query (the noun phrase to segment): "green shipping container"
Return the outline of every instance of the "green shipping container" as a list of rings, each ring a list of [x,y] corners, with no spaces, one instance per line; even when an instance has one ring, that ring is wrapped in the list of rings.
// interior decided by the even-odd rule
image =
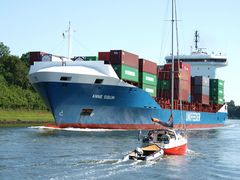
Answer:
[[[141,84],[140,87],[147,92],[153,97],[156,97],[156,90],[157,90],[156,86],[154,86],[146,84]]]
[[[224,87],[224,81],[219,79],[210,79],[210,87],[214,87],[219,89],[223,89]]]
[[[119,77],[120,79],[136,82],[138,82],[139,75],[138,73],[138,69],[124,65],[113,65],[112,64],[113,68]]]
[[[156,86],[157,84],[157,76],[149,73],[143,72],[139,72],[139,83],[144,84],[146,84]]]
[[[214,104],[224,104],[224,102],[225,102],[223,97],[213,96],[211,97],[210,98],[210,102]]]
[[[96,56],[85,56],[85,60],[88,61],[97,61],[98,59],[98,57]]]
[[[168,80],[158,80],[157,89],[164,90],[169,90],[170,88],[170,81]]]
[[[210,87],[210,97],[216,96],[221,97],[223,98],[224,96],[224,90],[221,88]]]
[[[219,79],[210,79],[210,102],[214,104],[222,104],[226,103],[224,101],[224,81]]]

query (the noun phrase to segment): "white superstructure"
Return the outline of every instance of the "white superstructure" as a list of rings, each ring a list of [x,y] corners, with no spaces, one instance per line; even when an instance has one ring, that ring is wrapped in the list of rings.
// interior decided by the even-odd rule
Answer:
[[[35,62],[30,68],[29,74],[29,78],[32,84],[42,82],[56,82],[75,83],[98,84],[108,85],[123,86],[127,86],[132,87],[132,85],[126,83],[120,79],[118,77],[116,73],[110,64],[104,64],[104,61],[73,61],[69,60],[63,61],[57,59],[54,61],[45,61]]]
[[[182,55],[174,56],[174,59],[171,54],[171,56],[166,56],[165,58],[167,63],[172,63],[172,58],[174,61],[181,61],[187,63],[191,65],[191,75],[192,77],[197,76],[203,76],[207,77],[211,79],[215,79],[217,78],[222,79],[220,72],[219,74],[218,72],[221,67],[227,66],[227,57],[222,55],[221,53],[217,54],[207,54],[209,53],[203,51],[204,48],[199,48],[198,45],[199,40],[200,36],[199,37],[199,32],[196,30],[194,34],[195,50],[196,51],[192,51],[190,55]]]
[[[213,79],[217,77],[217,69],[222,67],[227,66],[227,57],[220,54],[216,55],[212,54],[211,55],[204,52],[193,52],[189,55],[186,55],[174,56],[174,60],[176,61],[178,60],[187,63],[191,65],[191,76],[204,76]],[[167,63],[171,63],[172,59],[172,57],[170,56],[168,56],[165,58]]]

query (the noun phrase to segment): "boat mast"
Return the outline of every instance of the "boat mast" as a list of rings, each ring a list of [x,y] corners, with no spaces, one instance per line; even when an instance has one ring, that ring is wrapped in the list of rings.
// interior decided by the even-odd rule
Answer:
[[[176,0],[173,2],[175,2],[174,6],[175,10],[174,8],[175,16],[175,22],[176,20],[175,24],[176,28],[175,26],[176,34],[176,47],[177,55],[176,53],[177,65],[177,72],[179,77],[180,75],[180,66],[179,51],[179,43],[178,28],[178,24],[177,9],[177,4]],[[180,124],[184,125],[183,126],[183,129],[185,129],[185,127],[184,123],[182,124],[183,117],[182,110],[182,88],[180,84],[180,78],[178,78],[179,90],[180,92],[179,97],[180,95],[179,99],[180,113],[181,114],[180,121],[179,120]]]
[[[171,50],[172,57],[172,61],[171,76],[171,115],[173,111],[174,92],[174,0],[172,0],[172,21],[171,19],[172,25],[172,52]]]

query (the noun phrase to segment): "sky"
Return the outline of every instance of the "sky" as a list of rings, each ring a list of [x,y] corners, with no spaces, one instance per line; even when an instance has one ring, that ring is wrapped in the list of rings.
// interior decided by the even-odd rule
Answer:
[[[171,17],[171,0],[118,0],[49,0],[1,0],[0,7],[0,41],[9,47],[12,54],[20,56],[24,53],[31,51],[43,51],[57,55],[68,56],[67,39],[61,35],[68,29],[69,20],[74,31],[72,34],[72,56],[96,55],[100,51],[108,51],[114,49],[122,49],[139,55],[140,57],[151,60],[159,64],[163,64],[165,56],[170,54],[171,50],[171,24],[169,20]],[[233,99],[236,105],[240,105],[240,84],[238,79],[240,76],[240,65],[239,61],[240,57],[240,21],[239,0],[177,0],[178,30],[179,28],[179,44],[180,54],[190,54],[191,49],[194,45],[194,31],[198,30],[200,34],[200,38],[199,47],[206,48],[207,53],[221,53],[227,56],[228,60],[228,66],[221,69],[220,73],[221,79],[225,80],[225,99],[227,102]]]

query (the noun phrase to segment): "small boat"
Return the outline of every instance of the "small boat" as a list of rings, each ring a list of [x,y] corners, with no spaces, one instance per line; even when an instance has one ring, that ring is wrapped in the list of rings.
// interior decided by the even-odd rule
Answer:
[[[149,145],[139,148],[139,147],[134,150],[123,157],[123,161],[132,160],[138,160],[149,161],[156,160],[160,158],[164,155],[164,151],[163,150],[159,145],[155,144],[149,144]]]
[[[187,150],[187,138],[186,133],[182,130],[178,130],[166,128],[160,128],[162,129],[149,131],[148,136],[144,138],[143,139],[143,143],[154,144],[159,146],[164,151],[164,155],[185,155]]]

